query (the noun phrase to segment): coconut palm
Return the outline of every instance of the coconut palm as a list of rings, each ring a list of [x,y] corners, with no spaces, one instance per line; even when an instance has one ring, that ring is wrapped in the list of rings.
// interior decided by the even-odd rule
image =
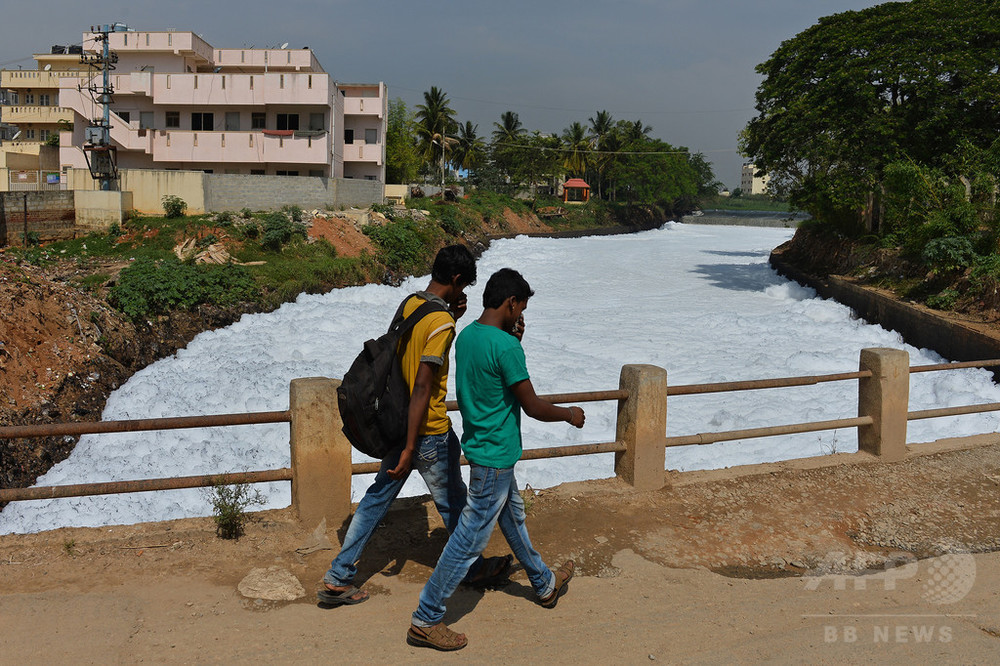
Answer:
[[[589,164],[589,153],[592,144],[588,137],[586,128],[579,122],[574,121],[562,134],[562,142],[566,150],[563,166],[571,177],[584,177]]]
[[[424,92],[424,104],[417,105],[415,116],[416,121],[415,128],[418,140],[418,146],[425,162],[435,165],[440,164],[448,151],[449,139],[455,133],[456,123],[454,117],[455,111],[449,106],[450,102],[444,92],[433,85],[430,90]]]
[[[473,171],[482,161],[485,154],[485,145],[483,141],[478,135],[478,125],[474,125],[470,120],[458,126],[457,142],[452,151],[452,163],[454,167]]]
[[[500,123],[494,123],[494,130],[492,134],[493,142],[498,144],[503,143],[510,145],[515,145],[527,134],[527,130],[523,126],[517,113],[509,110],[502,113]]]
[[[595,116],[588,119],[590,126],[592,139],[597,150],[600,151],[595,161],[598,173],[597,186],[598,199],[602,197],[602,182],[605,170],[610,165],[610,161],[605,154],[601,154],[607,149],[607,140],[614,127],[614,122],[610,113],[605,110],[597,111]]]

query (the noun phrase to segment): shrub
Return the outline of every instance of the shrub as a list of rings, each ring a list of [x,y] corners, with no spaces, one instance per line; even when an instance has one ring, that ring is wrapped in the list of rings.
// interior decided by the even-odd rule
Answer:
[[[223,211],[216,214],[215,219],[216,223],[222,226],[228,226],[232,224],[237,215],[231,211]]]
[[[267,213],[263,220],[263,233],[261,239],[261,244],[266,250],[277,252],[294,237],[306,238],[306,226],[289,218],[285,213],[279,212]]]
[[[108,296],[109,303],[135,321],[168,312],[174,309],[188,309],[202,303],[226,305],[253,298],[257,295],[257,286],[246,267],[233,265],[215,266],[199,266],[184,264],[172,257],[159,263],[147,258],[138,259],[130,266],[123,270]]]
[[[164,195],[161,199],[161,203],[166,217],[171,218],[179,217],[183,216],[187,208],[187,203],[177,195]]]
[[[424,246],[415,224],[412,220],[401,220],[382,225],[367,225],[362,228],[363,233],[369,237],[380,250],[381,258],[386,267],[395,271],[405,271],[419,262],[424,252]]]
[[[265,504],[265,499],[258,489],[251,489],[250,484],[239,484],[229,485],[220,484],[212,486],[209,496],[209,500],[212,506],[217,536],[224,539],[237,539],[244,534],[246,524],[250,521],[251,516],[245,512],[251,506],[256,505],[261,506]]]
[[[245,207],[240,210],[240,216],[248,220],[252,218],[253,212],[247,207]]]
[[[282,212],[288,213],[288,215],[294,223],[302,223],[304,216],[304,211],[299,205],[287,205],[282,207]]]
[[[949,310],[953,308],[959,296],[957,291],[950,289],[946,289],[927,298],[926,302],[929,307],[941,310]]]
[[[936,238],[928,241],[921,254],[922,259],[926,265],[932,268],[946,270],[952,270],[963,269],[973,264],[977,257],[972,241],[966,236],[951,236],[942,238]]]
[[[40,236],[37,232],[29,231],[23,234],[22,234],[24,243],[26,247],[36,247],[40,245]]]

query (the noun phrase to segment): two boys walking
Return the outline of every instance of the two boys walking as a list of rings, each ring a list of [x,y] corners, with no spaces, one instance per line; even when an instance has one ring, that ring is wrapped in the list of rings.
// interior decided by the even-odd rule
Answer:
[[[354,515],[341,549],[324,578],[324,588],[317,595],[327,605],[347,605],[365,602],[369,595],[353,585],[356,561],[413,467],[421,474],[451,535],[423,592],[407,633],[408,644],[454,651],[467,645],[467,638],[444,625],[445,603],[461,582],[487,584],[507,577],[512,556],[484,559],[480,556],[497,524],[528,577],[542,607],[554,607],[575,569],[571,559],[552,572],[534,549],[526,529],[524,509],[514,474],[514,465],[521,455],[520,411],[541,421],[565,421],[582,428],[585,416],[581,407],[558,407],[538,398],[531,383],[520,341],[524,328],[523,313],[533,292],[519,272],[504,268],[492,275],[483,291],[483,315],[464,329],[455,342],[457,398],[464,422],[461,446],[471,467],[468,489],[459,473],[459,444],[445,409],[449,349],[455,337],[455,323],[468,309],[464,290],[476,281],[475,261],[468,249],[459,245],[445,247],[436,256],[428,289],[411,296],[400,306],[405,317],[426,301],[438,301],[449,309],[426,315],[400,344],[399,354],[404,376],[411,389],[407,438],[402,449],[387,456]]]

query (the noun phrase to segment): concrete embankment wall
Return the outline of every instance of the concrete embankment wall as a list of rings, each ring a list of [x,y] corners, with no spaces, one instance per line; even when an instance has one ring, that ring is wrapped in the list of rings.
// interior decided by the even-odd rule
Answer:
[[[797,228],[800,223],[811,218],[808,214],[800,212],[776,212],[741,210],[704,210],[701,215],[685,215],[679,221],[689,224],[764,227],[787,228]]]
[[[851,308],[860,318],[900,333],[906,342],[916,347],[934,350],[947,359],[954,361],[968,361],[1000,358],[1000,337],[983,332],[937,315],[934,311],[915,304],[905,303],[837,276],[819,277],[811,275],[785,261],[778,250],[770,255],[770,264],[779,274],[816,290],[821,297],[833,299]],[[1000,370],[994,373],[994,381],[1000,381]]]

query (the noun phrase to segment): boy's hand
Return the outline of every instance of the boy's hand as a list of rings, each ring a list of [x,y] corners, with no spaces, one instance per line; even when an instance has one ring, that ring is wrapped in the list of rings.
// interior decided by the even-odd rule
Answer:
[[[413,451],[409,449],[404,449],[401,453],[397,466],[393,469],[386,472],[392,480],[397,480],[405,479],[411,470]]]
[[[467,294],[462,293],[452,308],[452,313],[456,321],[462,317],[467,310]]]
[[[515,323],[510,333],[520,341],[522,340],[525,328],[525,322],[522,314]]]
[[[569,406],[570,415],[568,422],[575,427],[582,428],[585,421],[585,414],[583,409],[577,406]]]

